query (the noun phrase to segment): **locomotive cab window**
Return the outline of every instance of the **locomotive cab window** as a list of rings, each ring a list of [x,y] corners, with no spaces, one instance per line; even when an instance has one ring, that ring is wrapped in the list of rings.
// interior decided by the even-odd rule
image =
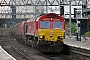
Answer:
[[[60,21],[53,21],[53,29],[62,29],[62,22]]]
[[[49,29],[50,27],[50,21],[40,21],[40,28],[44,28]]]

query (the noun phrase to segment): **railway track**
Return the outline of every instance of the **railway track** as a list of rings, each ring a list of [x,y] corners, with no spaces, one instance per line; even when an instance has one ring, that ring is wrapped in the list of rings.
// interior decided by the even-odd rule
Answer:
[[[15,58],[17,59],[15,60],[56,60],[53,58],[45,55],[33,48],[22,43],[18,41],[13,37],[12,38],[9,31],[5,31],[2,36],[3,36],[1,39],[1,46],[10,54]]]
[[[18,60],[61,60],[59,59],[65,60],[74,60],[72,59],[81,60],[89,60],[90,56],[89,55],[90,52],[85,50],[73,47],[70,47],[70,53],[71,51],[70,55],[63,55],[63,58],[62,56],[61,58],[62,55],[56,56],[51,56],[45,55],[37,51],[33,48],[32,47],[28,47],[28,46],[21,43],[18,43],[16,39],[12,38],[11,38],[5,37],[7,38],[3,38],[2,42],[3,40],[2,46],[7,52],[8,50],[8,54],[9,53],[13,56]],[[63,59],[64,56],[66,58],[64,59]],[[65,59],[67,58],[68,56],[68,59]],[[35,51],[34,52],[34,50],[35,50]],[[13,52],[13,53],[12,54],[12,52]]]
[[[87,50],[79,48],[74,47],[70,47],[70,53],[71,51],[70,55],[71,54],[70,58],[73,59],[86,60],[90,60],[90,50]]]
[[[76,53],[89,57],[90,57],[90,50],[87,50],[79,48],[74,47],[70,47],[70,51]]]
[[[6,38],[3,38],[1,46],[10,54],[15,58],[17,59],[15,60],[30,60],[28,58],[21,53],[11,44],[10,39],[9,37],[4,37]]]
[[[9,36],[6,36],[2,37],[1,42],[2,42],[1,45],[5,50],[15,58],[17,59],[15,60],[57,60],[57,58],[56,56],[52,57],[47,55],[42,54],[42,53],[35,49],[20,42],[13,37],[12,38],[9,34],[11,33],[6,34]],[[58,58],[60,60],[61,58]],[[66,60],[64,59],[62,58],[63,60]],[[5,31],[5,33],[6,33],[6,32]]]
[[[23,43],[18,43],[16,39],[12,38],[4,37],[6,38],[3,38],[1,46],[10,54],[15,58],[17,59],[15,60],[56,60],[43,54],[34,49],[35,48],[29,47],[28,46],[21,44]]]
[[[22,43],[21,43],[18,41],[13,37],[9,37],[11,36],[7,37],[0,38],[2,43],[1,44],[2,47],[10,54],[15,58],[17,59],[15,60],[89,60],[90,58],[90,54],[89,56],[90,52],[87,50],[81,49],[73,47],[69,47],[70,49],[70,54],[68,55],[64,55],[60,54],[60,55],[51,56],[43,54],[37,50],[29,46],[25,45]]]

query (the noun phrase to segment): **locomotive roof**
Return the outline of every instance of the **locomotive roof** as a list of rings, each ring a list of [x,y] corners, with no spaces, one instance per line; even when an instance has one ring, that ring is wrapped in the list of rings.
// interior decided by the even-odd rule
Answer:
[[[57,18],[61,20],[62,21],[64,21],[64,18],[63,17],[58,15],[59,14],[51,13],[47,13],[49,14],[45,14],[41,16],[36,18],[37,19],[34,18],[28,19],[27,22],[36,21],[43,20],[41,19],[48,18]]]
[[[62,20],[60,21],[64,21],[64,18],[63,17],[58,15],[58,14],[53,13],[49,13],[44,15],[43,15],[37,18],[36,21],[41,20],[45,18],[56,18]]]

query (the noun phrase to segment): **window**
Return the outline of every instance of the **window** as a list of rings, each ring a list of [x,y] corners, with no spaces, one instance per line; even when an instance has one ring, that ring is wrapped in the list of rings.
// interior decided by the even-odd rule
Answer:
[[[50,27],[50,21],[40,21],[40,28],[45,28],[49,29]]]
[[[53,21],[53,29],[61,29],[62,27],[62,22],[58,21]]]

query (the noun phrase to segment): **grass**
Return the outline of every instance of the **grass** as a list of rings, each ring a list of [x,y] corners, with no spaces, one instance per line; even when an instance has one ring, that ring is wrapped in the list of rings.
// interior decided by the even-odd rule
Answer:
[[[0,31],[0,35],[1,37],[1,33],[7,30],[9,30],[9,28],[2,28]]]
[[[85,33],[84,32],[84,36],[89,36],[90,38],[90,31],[89,31]]]

